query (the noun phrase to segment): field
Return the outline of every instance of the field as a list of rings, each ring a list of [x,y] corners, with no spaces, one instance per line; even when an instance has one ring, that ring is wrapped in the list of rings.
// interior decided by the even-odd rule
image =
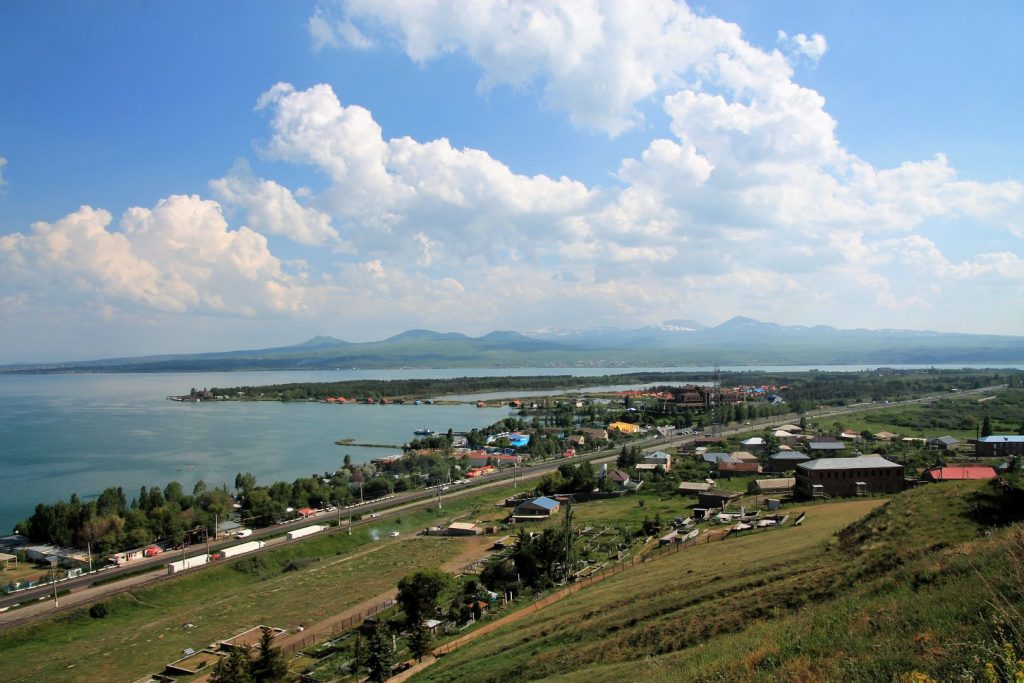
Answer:
[[[1007,389],[987,396],[955,397],[937,400],[928,404],[916,404],[863,412],[851,415],[835,416],[835,421],[841,422],[845,428],[859,432],[865,429],[872,432],[889,431],[907,436],[930,437],[950,435],[962,441],[976,438],[978,429],[987,414],[995,434],[1017,434],[1024,421],[1024,392],[1020,389]],[[819,426],[823,429],[831,429],[832,422],[826,417],[819,420]]]
[[[924,670],[945,681],[959,665],[973,666],[966,649],[986,660],[985,608],[992,593],[969,589],[981,579],[1000,582],[1007,574],[1007,548],[1013,544],[1014,532],[1004,530],[978,541],[981,525],[972,515],[982,483],[933,485],[903,493],[885,505],[878,499],[810,505],[804,525],[698,546],[631,569],[581,591],[536,616],[499,631],[445,657],[415,678],[420,681],[495,681],[546,678],[575,681],[632,680],[890,680],[912,670]],[[999,590],[1022,590],[1020,583]]]
[[[401,577],[420,568],[438,567],[461,555],[461,549],[477,539],[439,538],[407,538],[412,532],[440,521],[437,511],[422,508],[397,520],[384,520],[370,528],[358,528],[352,536],[342,533],[317,537],[257,555],[229,561],[224,565],[119,595],[104,602],[110,613],[104,618],[90,618],[87,608],[77,609],[50,621],[0,632],[0,667],[6,680],[133,680],[149,672],[158,672],[186,648],[200,648],[261,623],[289,629],[319,621],[394,588]],[[490,509],[494,499],[507,494],[501,489],[445,503],[444,517],[474,514]],[[386,534],[398,528],[405,538],[391,539]]]

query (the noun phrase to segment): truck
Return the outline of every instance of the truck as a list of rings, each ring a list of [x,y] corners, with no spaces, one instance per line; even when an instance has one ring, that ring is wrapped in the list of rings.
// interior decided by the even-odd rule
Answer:
[[[251,529],[243,529],[235,533],[236,538],[245,538],[249,536],[253,533]]]

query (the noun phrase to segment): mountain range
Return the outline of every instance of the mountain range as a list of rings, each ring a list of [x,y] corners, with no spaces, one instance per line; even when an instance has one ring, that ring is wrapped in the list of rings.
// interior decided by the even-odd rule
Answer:
[[[886,329],[839,329],[828,326],[787,326],[740,316],[713,327],[683,319],[635,328],[547,329],[524,334],[513,331],[495,331],[477,338],[458,333],[413,329],[377,342],[350,342],[328,336],[318,336],[296,345],[260,349],[0,366],[0,372],[42,373],[49,372],[153,372],[322,369],[409,367],[445,368],[458,367],[707,366],[715,364],[749,366],[778,365],[878,364],[1014,364],[1024,362],[1024,337]]]

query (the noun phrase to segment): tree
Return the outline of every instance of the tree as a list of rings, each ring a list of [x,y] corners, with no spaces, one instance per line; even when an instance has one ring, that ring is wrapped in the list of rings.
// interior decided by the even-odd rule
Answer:
[[[275,682],[283,680],[288,672],[287,663],[280,649],[273,646],[274,632],[270,627],[262,626],[258,652],[251,668],[254,679],[259,682]]]
[[[210,683],[255,683],[251,672],[252,664],[251,652],[247,649],[233,649],[227,657],[221,659],[216,665],[210,678]]]
[[[412,627],[410,632],[408,644],[411,652],[418,662],[421,662],[424,656],[430,652],[430,646],[432,641],[432,637],[430,632],[421,621]]]
[[[515,567],[512,562],[506,559],[498,559],[490,561],[486,564],[480,575],[480,581],[487,587],[496,592],[505,593],[515,588],[518,582]]]
[[[981,437],[991,436],[993,432],[991,421],[989,415],[985,415],[981,428]]]
[[[366,649],[366,662],[369,680],[375,683],[384,683],[390,676],[395,657],[393,642],[383,623],[378,621],[367,640]]]
[[[436,610],[440,595],[448,586],[450,582],[449,575],[436,570],[424,570],[406,576],[399,582],[397,600],[405,615],[406,625],[411,628],[433,615]]]
[[[235,485],[236,492],[244,496],[248,496],[249,492],[256,487],[256,480],[254,475],[250,473],[238,473],[235,478],[234,487]]]

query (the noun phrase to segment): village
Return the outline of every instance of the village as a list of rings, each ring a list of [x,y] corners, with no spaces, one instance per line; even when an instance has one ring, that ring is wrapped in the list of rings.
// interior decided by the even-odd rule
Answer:
[[[858,430],[842,425],[828,409],[804,412],[794,421],[772,421],[772,412],[787,416],[784,389],[775,386],[729,388],[689,386],[625,392],[593,399],[516,401],[520,415],[473,433],[423,434],[424,442],[364,466],[346,465],[344,484],[365,495],[368,483],[378,481],[372,495],[394,496],[396,488],[378,482],[419,481],[437,496],[437,506],[391,524],[392,513],[359,514],[365,496],[340,506],[299,500],[285,512],[293,522],[284,535],[248,540],[253,530],[230,517],[219,522],[212,539],[238,538],[238,544],[197,555],[192,550],[166,562],[166,575],[191,573],[271,553],[308,537],[335,536],[356,520],[375,529],[364,541],[375,547],[404,546],[420,538],[471,544],[476,550],[446,572],[431,600],[437,605],[421,622],[412,623],[392,592],[379,594],[379,614],[369,609],[333,619],[330,637],[309,624],[272,623],[271,640],[288,649],[290,668],[316,680],[359,680],[359,665],[370,666],[357,643],[393,632],[391,663],[380,674],[466,638],[483,622],[504,619],[567,588],[586,585],[669,554],[752,534],[791,533],[819,508],[852,499],[875,505],[906,489],[958,481],[987,481],[1018,468],[1024,453],[1024,435],[992,433],[965,440],[948,434]],[[81,575],[90,559],[77,549],[41,544],[17,535],[0,539],[8,593],[51,580],[56,597],[59,572],[65,580]],[[200,680],[234,651],[228,646],[190,648],[151,680]],[[493,494],[475,494],[470,508],[440,501],[453,494],[469,496],[478,482],[502,482]],[[157,543],[118,555],[127,560],[170,552]],[[722,419],[724,396],[731,396],[728,420]],[[668,418],[698,415],[680,427]],[[414,519],[433,519],[437,522],[413,528]],[[337,473],[324,473],[324,484],[338,478]],[[244,495],[234,503],[244,511]],[[264,633],[252,625],[251,637]]]

